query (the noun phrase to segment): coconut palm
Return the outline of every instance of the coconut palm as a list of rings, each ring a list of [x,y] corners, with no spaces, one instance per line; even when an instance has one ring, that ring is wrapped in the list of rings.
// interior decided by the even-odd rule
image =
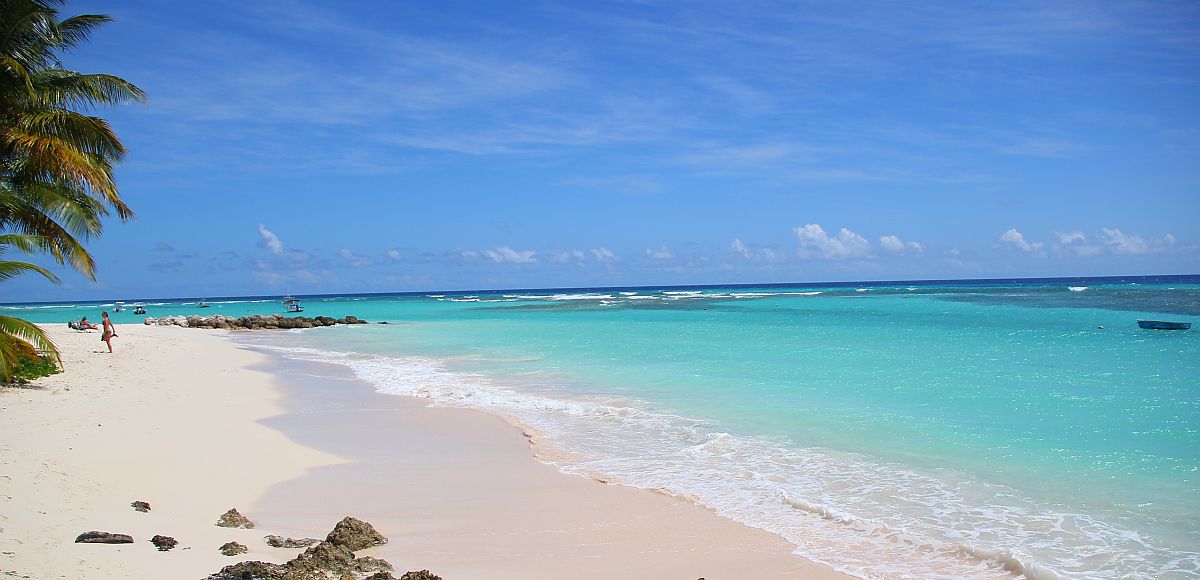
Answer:
[[[125,149],[109,124],[102,118],[86,113],[98,106],[145,101],[140,88],[118,77],[104,74],[83,74],[64,68],[58,56],[85,41],[94,29],[112,19],[102,15],[82,15],[59,20],[60,0],[0,0],[0,235],[0,247],[10,246],[32,253],[44,253],[94,280],[95,262],[82,243],[102,232],[103,218],[114,211],[121,220],[131,219],[133,212],[121,199],[113,177],[113,167],[124,157]],[[0,360],[13,351],[4,344],[29,343],[40,350],[57,354],[51,343],[34,326],[17,319],[0,317]],[[38,266],[22,262],[1,262],[0,280],[31,270],[58,281]],[[9,379],[8,363],[0,364],[0,382]]]

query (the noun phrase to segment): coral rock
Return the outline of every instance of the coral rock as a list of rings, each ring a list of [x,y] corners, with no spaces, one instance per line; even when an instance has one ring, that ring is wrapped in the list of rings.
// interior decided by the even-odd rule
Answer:
[[[216,524],[217,526],[229,528],[235,528],[254,529],[254,523],[250,520],[238,512],[236,508],[232,508],[221,516]]]
[[[117,533],[113,533],[102,531],[88,531],[81,534],[75,539],[75,543],[92,543],[115,544],[122,544],[133,543],[134,539],[130,535]]]
[[[333,544],[344,546],[351,551],[355,551],[375,546],[386,544],[388,539],[376,531],[369,523],[347,516],[337,524],[327,537],[326,541]]]
[[[143,513],[151,511],[151,507],[149,503],[144,501],[135,501],[130,504],[132,508],[139,512],[143,512]]]
[[[169,551],[178,545],[178,541],[172,537],[160,535],[154,535],[150,541],[156,546],[159,551]]]
[[[411,571],[407,572],[400,577],[400,580],[442,580],[442,577],[432,573],[428,570],[420,570],[418,571]]]
[[[219,572],[209,576],[204,580],[283,580],[285,567],[282,565],[258,561],[245,561],[222,568]]]
[[[309,538],[286,538],[276,535],[267,535],[264,539],[269,546],[279,548],[305,548],[317,544],[320,540]]]
[[[248,548],[244,545],[237,542],[228,542],[220,547],[220,552],[227,556],[233,556],[243,554],[247,552]]]

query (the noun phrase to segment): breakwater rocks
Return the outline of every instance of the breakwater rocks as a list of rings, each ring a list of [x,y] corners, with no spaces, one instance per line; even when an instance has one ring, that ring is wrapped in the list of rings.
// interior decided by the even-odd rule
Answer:
[[[338,325],[368,324],[368,321],[350,315],[339,319],[324,316],[310,317],[286,317],[280,314],[268,315],[257,315],[234,317],[221,315],[199,316],[173,316],[158,318],[147,317],[144,321],[144,325],[159,326],[177,326],[191,328],[250,330],[291,329],[324,327]]]

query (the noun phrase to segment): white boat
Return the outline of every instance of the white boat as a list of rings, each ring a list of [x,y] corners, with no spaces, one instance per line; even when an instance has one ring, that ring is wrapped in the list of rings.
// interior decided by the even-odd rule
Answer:
[[[198,304],[198,308],[208,308],[211,306],[203,299],[201,299]]]
[[[120,312],[124,311],[125,307],[125,302],[121,301],[117,301],[114,305],[114,312]]]
[[[290,295],[284,297],[282,303],[288,313],[296,313],[304,311],[299,300]]]
[[[133,305],[134,307],[133,314],[143,315],[147,313],[144,303],[138,302]]]

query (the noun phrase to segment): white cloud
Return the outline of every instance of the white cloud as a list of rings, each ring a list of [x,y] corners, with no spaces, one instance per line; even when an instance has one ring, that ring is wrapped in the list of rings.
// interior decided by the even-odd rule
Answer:
[[[770,248],[752,248],[744,243],[739,239],[735,238],[731,243],[730,250],[748,260],[757,261],[767,261],[769,262],[781,260],[785,257],[782,253]]]
[[[277,235],[266,228],[264,224],[259,224],[258,228],[264,244],[273,253],[277,255],[284,255],[284,248],[283,244]]]
[[[1126,234],[1115,228],[1102,228],[1101,240],[1105,246],[1113,252],[1118,254],[1137,255],[1163,251],[1173,248],[1176,240],[1172,234],[1167,234],[1158,240],[1148,240],[1138,235]]]
[[[798,255],[805,258],[813,258],[831,260],[839,260],[866,257],[870,252],[870,245],[868,241],[858,234],[846,228],[842,228],[835,237],[829,236],[819,224],[808,224],[804,226],[798,226],[793,230],[799,241]]]
[[[484,250],[483,255],[494,262],[499,263],[503,262],[516,263],[531,263],[537,261],[535,251],[527,250],[518,251],[506,246],[502,246],[492,250]]]
[[[665,246],[658,249],[646,248],[645,253],[648,258],[658,260],[662,260],[674,258],[674,254]]]
[[[591,249],[591,252],[597,261],[604,263],[610,263],[619,260],[619,257],[605,247]]]
[[[552,262],[560,263],[564,263],[572,261],[582,262],[585,258],[585,254],[578,250],[560,250],[547,253],[547,259]]]
[[[399,261],[402,259],[402,255],[400,251],[396,249],[391,249],[386,252],[387,257],[394,261]]]
[[[1055,232],[1059,240],[1059,243],[1064,245],[1071,244],[1077,241],[1082,242],[1086,242],[1086,236],[1082,232],[1076,231],[1070,232]]]
[[[371,261],[367,258],[360,256],[358,256],[348,249],[341,249],[338,254],[347,261],[352,267],[363,267],[371,264]]]
[[[1009,244],[1026,252],[1036,253],[1041,251],[1044,245],[1040,242],[1031,243],[1025,240],[1024,236],[1015,228],[1011,228],[999,237],[1000,241]]]
[[[479,258],[479,253],[474,251],[468,250],[464,250],[458,253],[463,258],[472,260]]]
[[[898,253],[911,252],[917,254],[921,254],[924,250],[923,245],[917,242],[905,242],[894,235],[887,235],[879,238],[881,248],[892,253]]]

